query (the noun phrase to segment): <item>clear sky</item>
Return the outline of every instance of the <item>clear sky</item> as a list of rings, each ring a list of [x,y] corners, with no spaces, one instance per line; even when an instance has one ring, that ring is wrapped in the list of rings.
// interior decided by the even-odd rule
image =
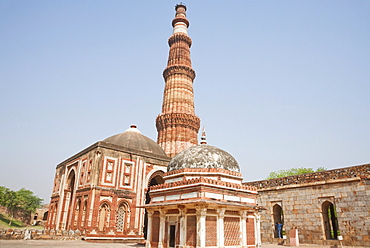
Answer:
[[[189,34],[194,42],[191,51],[193,67],[197,74],[194,84],[196,112],[206,129],[208,144],[224,149],[236,158],[246,181],[265,179],[271,171],[301,167],[334,169],[370,162],[370,1],[294,1],[216,1],[185,1],[188,8],[187,16],[190,21]],[[132,123],[145,135],[156,141],[155,118],[161,111],[164,82],[162,75],[168,56],[167,38],[172,34],[171,22],[174,17],[176,1],[136,1],[132,0],[82,1],[39,1],[1,0],[0,5],[0,81],[1,85],[0,112],[0,185],[16,190],[25,187],[49,202],[56,165],[94,143],[126,130]]]

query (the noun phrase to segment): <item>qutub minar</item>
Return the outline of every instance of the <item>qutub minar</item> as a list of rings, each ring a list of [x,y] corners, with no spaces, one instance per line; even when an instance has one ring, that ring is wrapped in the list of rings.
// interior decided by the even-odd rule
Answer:
[[[162,109],[162,113],[157,116],[156,123],[158,134],[158,143],[169,157],[172,157],[181,151],[194,145],[198,145],[198,133],[200,126],[200,119],[195,114],[194,107],[193,84],[195,73],[191,66],[190,49],[192,41],[188,34],[189,21],[186,17],[186,6],[179,4],[176,8],[176,15],[172,22],[173,30],[173,34],[168,41],[170,48],[167,66],[163,73],[164,78],[166,83],[164,93]]]
[[[145,136],[133,125],[124,132],[95,143],[57,165],[46,228],[57,230],[79,230],[86,240],[118,240],[123,242],[142,241],[146,240],[146,247],[181,247],[232,246],[255,247],[259,242],[259,223],[256,204],[257,192],[255,187],[243,186],[239,165],[233,157],[225,151],[206,144],[204,131],[202,137],[202,142],[198,146],[198,134],[201,120],[195,114],[194,106],[193,83],[196,74],[191,65],[190,50],[192,41],[188,34],[189,21],[186,17],[186,6],[181,3],[175,6],[176,14],[172,22],[173,33],[168,40],[170,49],[167,66],[164,70],[163,75],[165,82],[162,111],[156,118],[156,126],[158,133],[157,143]]]

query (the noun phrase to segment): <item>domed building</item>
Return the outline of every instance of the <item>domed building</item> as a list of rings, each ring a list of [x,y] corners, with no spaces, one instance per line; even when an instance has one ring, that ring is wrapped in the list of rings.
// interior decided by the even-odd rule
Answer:
[[[208,145],[203,141],[201,145],[191,147],[177,154],[170,162],[164,175],[164,184],[157,185],[150,187],[150,203],[144,206],[148,213],[148,234],[146,247],[226,247],[230,246],[247,247],[255,247],[259,242],[259,219],[257,201],[257,191],[255,187],[246,186],[242,185],[242,177],[237,161],[227,152],[218,148]]]
[[[170,159],[156,142],[145,136],[133,125],[124,132],[105,139],[94,144],[57,165],[46,228],[57,230],[80,230],[86,239],[117,239],[130,241],[143,239],[145,218],[144,210],[136,207],[145,203],[148,186],[164,182],[162,178]]]

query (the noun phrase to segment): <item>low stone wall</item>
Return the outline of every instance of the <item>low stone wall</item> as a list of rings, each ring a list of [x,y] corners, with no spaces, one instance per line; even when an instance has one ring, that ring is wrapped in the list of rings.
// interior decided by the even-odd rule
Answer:
[[[45,240],[80,240],[84,237],[82,235],[81,237],[81,232],[77,230],[78,231],[52,230],[48,230],[26,229],[8,229],[0,228],[0,239],[9,240],[20,240],[24,239]]]
[[[342,244],[346,246],[370,247],[370,221],[369,217],[370,209],[370,164],[363,165],[307,174],[246,183],[246,185],[258,187],[258,205],[265,208],[261,213],[261,234],[262,242],[277,242],[276,229],[276,222],[282,220],[289,240],[289,231],[293,229],[297,228],[299,237],[301,243],[324,245],[338,246]],[[332,204],[336,212],[336,218],[339,234],[343,239],[342,241],[328,238],[328,232],[332,230],[328,230],[328,226],[332,221],[327,215],[327,209],[324,210],[324,204]]]
[[[370,164],[361,165],[330,170],[319,172],[291,176],[258,181],[248,182],[242,183],[245,185],[257,187],[259,189],[267,189],[267,188],[283,186],[288,185],[297,185],[301,184],[312,183],[322,181],[328,181],[340,179],[355,178],[355,177],[362,178],[367,178],[370,174]]]

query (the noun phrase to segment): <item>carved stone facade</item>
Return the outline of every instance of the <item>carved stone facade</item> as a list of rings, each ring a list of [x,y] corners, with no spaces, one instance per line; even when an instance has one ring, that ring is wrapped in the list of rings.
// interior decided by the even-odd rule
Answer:
[[[187,32],[189,22],[186,17],[186,8],[183,4],[176,5],[176,15],[172,22],[173,30],[173,34],[168,41],[170,48],[167,66],[163,73],[165,85],[162,109],[162,113],[156,117],[156,126],[158,133],[158,143],[164,150],[168,156],[172,157],[181,151],[198,144],[198,133],[200,126],[200,119],[195,115],[193,89],[193,81],[195,77],[195,71],[191,68],[190,48],[192,41]]]
[[[145,211],[136,207],[145,203],[148,187],[162,182],[162,176],[166,169],[169,159],[161,148],[153,141],[138,132],[135,126],[118,136],[112,136],[104,141],[100,141],[71,157],[57,166],[53,190],[50,203],[49,212],[46,228],[56,230],[79,230],[86,239],[102,240],[111,239],[118,239],[122,241],[135,241],[144,239],[145,217]],[[128,145],[124,141],[129,141]]]
[[[340,241],[344,245],[370,247],[370,164],[364,165],[356,166],[314,173],[246,183],[244,185],[257,187],[259,195],[258,204],[266,208],[261,215],[261,220],[262,242],[276,242],[277,237],[276,222],[282,222],[289,239],[289,230],[298,228],[299,238],[302,243],[310,243],[324,245],[340,245]]]

